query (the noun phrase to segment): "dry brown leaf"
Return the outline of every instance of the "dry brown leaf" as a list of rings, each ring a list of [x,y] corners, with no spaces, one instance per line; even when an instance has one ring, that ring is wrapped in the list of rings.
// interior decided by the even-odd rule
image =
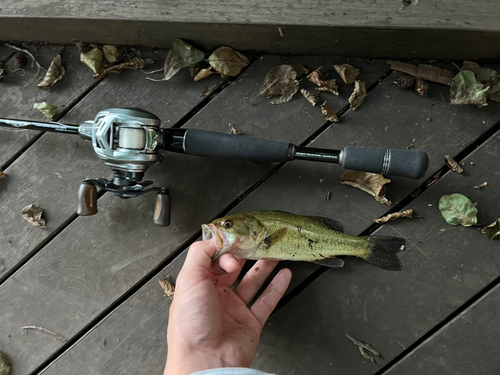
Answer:
[[[476,189],[480,189],[487,186],[489,184],[486,182],[484,182],[479,185],[473,187]]]
[[[95,74],[99,74],[101,70],[103,57],[104,57],[103,53],[99,48],[95,48],[87,52],[81,52],[80,56],[80,60],[88,66]]]
[[[22,217],[26,220],[31,224],[35,226],[38,226],[44,229],[46,228],[46,221],[43,217],[43,212],[45,211],[38,206],[34,204],[32,204],[23,208],[21,214],[22,212]]]
[[[208,63],[219,73],[225,76],[236,76],[240,73],[242,69],[248,66],[249,62],[248,58],[239,52],[227,46],[222,46],[217,49],[210,55],[208,59]]]
[[[168,280],[168,278],[164,278],[166,279],[160,279],[159,282],[160,285],[164,291],[167,296],[171,299],[173,299],[175,290],[175,287],[173,283]]]
[[[9,375],[11,368],[11,362],[9,358],[4,352],[0,351],[0,375]]]
[[[427,96],[428,94],[429,89],[429,85],[423,78],[419,77],[416,79],[415,86],[415,90],[419,95],[423,96]]]
[[[120,57],[120,54],[116,46],[112,45],[103,45],[102,49],[103,51],[104,56],[109,63],[113,64],[117,62]]]
[[[264,83],[258,95],[268,98],[272,104],[282,104],[290,100],[297,91],[299,87],[298,76],[302,74],[303,70],[303,66],[279,65],[281,66],[274,67],[270,69],[265,78]]]
[[[204,96],[208,96],[210,95],[217,89],[218,85],[216,84],[212,86],[207,86],[204,90],[201,95]]]
[[[105,68],[101,70],[99,74],[94,75],[94,79],[99,80],[103,79],[108,74],[112,73],[117,74],[121,74],[125,70],[134,70],[141,69],[154,63],[154,60],[150,59],[141,59],[140,54],[131,58],[131,61],[125,62],[117,65],[113,65]]]
[[[378,224],[383,224],[389,221],[398,219],[399,218],[412,218],[413,213],[413,209],[409,209],[407,210],[406,210],[389,214],[381,218],[377,219],[373,221]]]
[[[295,65],[293,65],[294,70],[297,72],[297,77],[295,78],[299,79],[304,75],[308,73],[308,71],[303,65],[299,64]]]
[[[375,197],[378,202],[389,205],[392,203],[385,197],[386,184],[391,183],[391,179],[387,179],[382,175],[373,173],[349,170],[340,177],[340,183],[355,187]]]
[[[482,233],[486,235],[490,240],[492,240],[497,237],[500,236],[500,217],[493,222],[493,223],[482,229]]]
[[[0,179],[2,179],[4,175],[3,171],[0,169]]]
[[[341,77],[343,81],[347,84],[349,84],[353,83],[359,74],[360,70],[348,64],[344,64],[340,65],[334,65],[334,67],[337,72]]]
[[[230,133],[230,134],[237,135],[244,135],[244,133],[237,129],[233,127],[232,126]]]
[[[338,90],[338,86],[335,79],[324,80],[324,74],[321,66],[308,75],[307,78],[312,83],[316,84],[317,90],[321,91],[330,92],[338,96],[339,94]]]
[[[319,101],[319,96],[312,93],[305,89],[301,89],[300,91],[302,94],[311,105],[316,106]]]
[[[0,82],[5,75],[4,72],[4,66],[2,62],[0,62]]]
[[[463,172],[463,168],[452,158],[448,155],[445,156],[445,161],[449,168],[453,171],[458,173],[462,173]]]
[[[207,68],[209,69],[201,69],[194,77],[194,81],[196,82],[205,78],[215,73],[216,72],[212,70],[212,67]]]
[[[36,86],[41,89],[47,90],[53,85],[61,79],[65,73],[65,70],[62,64],[62,60],[60,55],[57,55],[53,60],[51,64],[48,69],[43,81]]]
[[[340,120],[336,112],[331,108],[327,102],[324,102],[321,106],[321,110],[322,114],[326,120],[337,123],[337,122],[341,121]]]
[[[449,86],[453,78],[453,73],[447,70],[438,68],[434,66],[428,65],[422,65],[416,66],[412,64],[405,63],[397,61],[387,61],[391,65],[391,69],[409,74],[416,77],[420,77],[428,81],[441,83]]]
[[[354,90],[349,99],[349,102],[352,110],[356,110],[363,103],[364,99],[367,96],[367,92],[365,87],[365,83],[364,81],[356,80]]]

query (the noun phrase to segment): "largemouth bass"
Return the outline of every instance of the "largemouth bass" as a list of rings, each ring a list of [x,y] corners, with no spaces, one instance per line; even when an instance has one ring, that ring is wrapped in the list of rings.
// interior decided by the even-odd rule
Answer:
[[[330,267],[342,267],[345,263],[335,256],[356,256],[386,270],[401,270],[402,266],[397,254],[404,249],[405,239],[401,238],[380,236],[360,237],[344,234],[342,226],[339,222],[328,218],[308,216],[302,216],[280,211],[253,211],[216,219],[211,223],[202,225],[203,240],[213,239],[217,249],[213,261],[227,252],[244,259],[265,259],[303,261],[311,262]]]

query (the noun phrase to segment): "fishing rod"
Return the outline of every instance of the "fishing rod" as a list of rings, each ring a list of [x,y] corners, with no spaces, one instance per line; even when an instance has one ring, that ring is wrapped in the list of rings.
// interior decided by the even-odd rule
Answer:
[[[131,198],[153,191],[157,193],[154,211],[154,224],[167,227],[170,223],[170,197],[168,189],[163,187],[149,187],[153,181],[143,181],[146,170],[152,165],[160,163],[162,158],[161,150],[200,156],[208,156],[262,162],[285,162],[293,160],[307,160],[340,164],[343,168],[361,171],[399,176],[414,179],[422,178],[428,169],[428,155],[420,150],[404,150],[348,146],[340,150],[301,147],[287,142],[194,129],[160,128],[161,122],[157,116],[147,111],[136,108],[113,108],[99,112],[93,121],[86,121],[78,126],[64,124],[57,122],[40,122],[4,119],[0,119],[0,126],[79,135],[86,140],[91,141],[95,152],[115,173],[112,181],[103,178],[85,179],[79,188],[77,213],[82,216],[97,214],[97,187],[110,192],[121,198]]]

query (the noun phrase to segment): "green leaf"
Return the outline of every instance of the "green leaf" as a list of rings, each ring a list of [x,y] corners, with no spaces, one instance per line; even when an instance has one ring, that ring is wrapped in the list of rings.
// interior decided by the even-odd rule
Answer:
[[[164,65],[164,76],[163,80],[168,80],[172,78],[181,68],[193,66],[195,64],[203,60],[205,56],[203,52],[199,50],[190,44],[186,42],[181,39],[176,39],[173,43],[171,48],[166,58]]]
[[[208,60],[210,65],[218,72],[225,76],[235,76],[239,74],[243,68],[249,64],[249,60],[244,55],[239,52],[234,50],[231,48],[226,46],[222,46],[214,51],[210,56]]]
[[[482,228],[482,233],[486,235],[490,240],[492,240],[497,237],[500,236],[500,218],[497,219],[497,220],[483,229]]]
[[[477,223],[477,210],[469,199],[465,196],[461,194],[456,193],[449,195],[443,195],[439,201],[439,209],[446,222],[452,225],[461,225],[466,227],[478,224]]]
[[[102,64],[103,58],[103,53],[99,48],[95,48],[87,52],[82,52],[80,55],[80,60],[84,63],[96,74],[100,72]]]
[[[450,92],[451,104],[475,104],[481,107],[487,105],[486,99],[489,86],[483,87],[483,84],[477,81],[473,72],[468,70],[463,70],[454,77],[451,83]]]
[[[358,345],[359,350],[363,357],[375,363],[375,361],[373,357],[368,354],[368,353],[363,347],[359,346]]]
[[[39,110],[48,118],[52,118],[55,116],[57,109],[57,107],[52,105],[45,102],[40,102],[42,103],[35,103],[33,107],[34,109],[38,109]]]

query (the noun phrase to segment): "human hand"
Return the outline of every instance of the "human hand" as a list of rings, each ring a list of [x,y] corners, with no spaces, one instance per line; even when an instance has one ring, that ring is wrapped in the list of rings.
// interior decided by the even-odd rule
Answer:
[[[168,346],[168,357],[164,375],[184,375],[203,370],[224,367],[249,367],[255,355],[262,328],[286,290],[291,280],[291,270],[285,269],[280,271],[252,306],[247,307],[279,261],[259,260],[246,274],[233,292],[232,288],[245,261],[226,253],[214,263],[210,260],[217,250],[212,240],[194,243],[189,250],[184,264],[177,278],[175,294],[170,310],[167,338]]]

